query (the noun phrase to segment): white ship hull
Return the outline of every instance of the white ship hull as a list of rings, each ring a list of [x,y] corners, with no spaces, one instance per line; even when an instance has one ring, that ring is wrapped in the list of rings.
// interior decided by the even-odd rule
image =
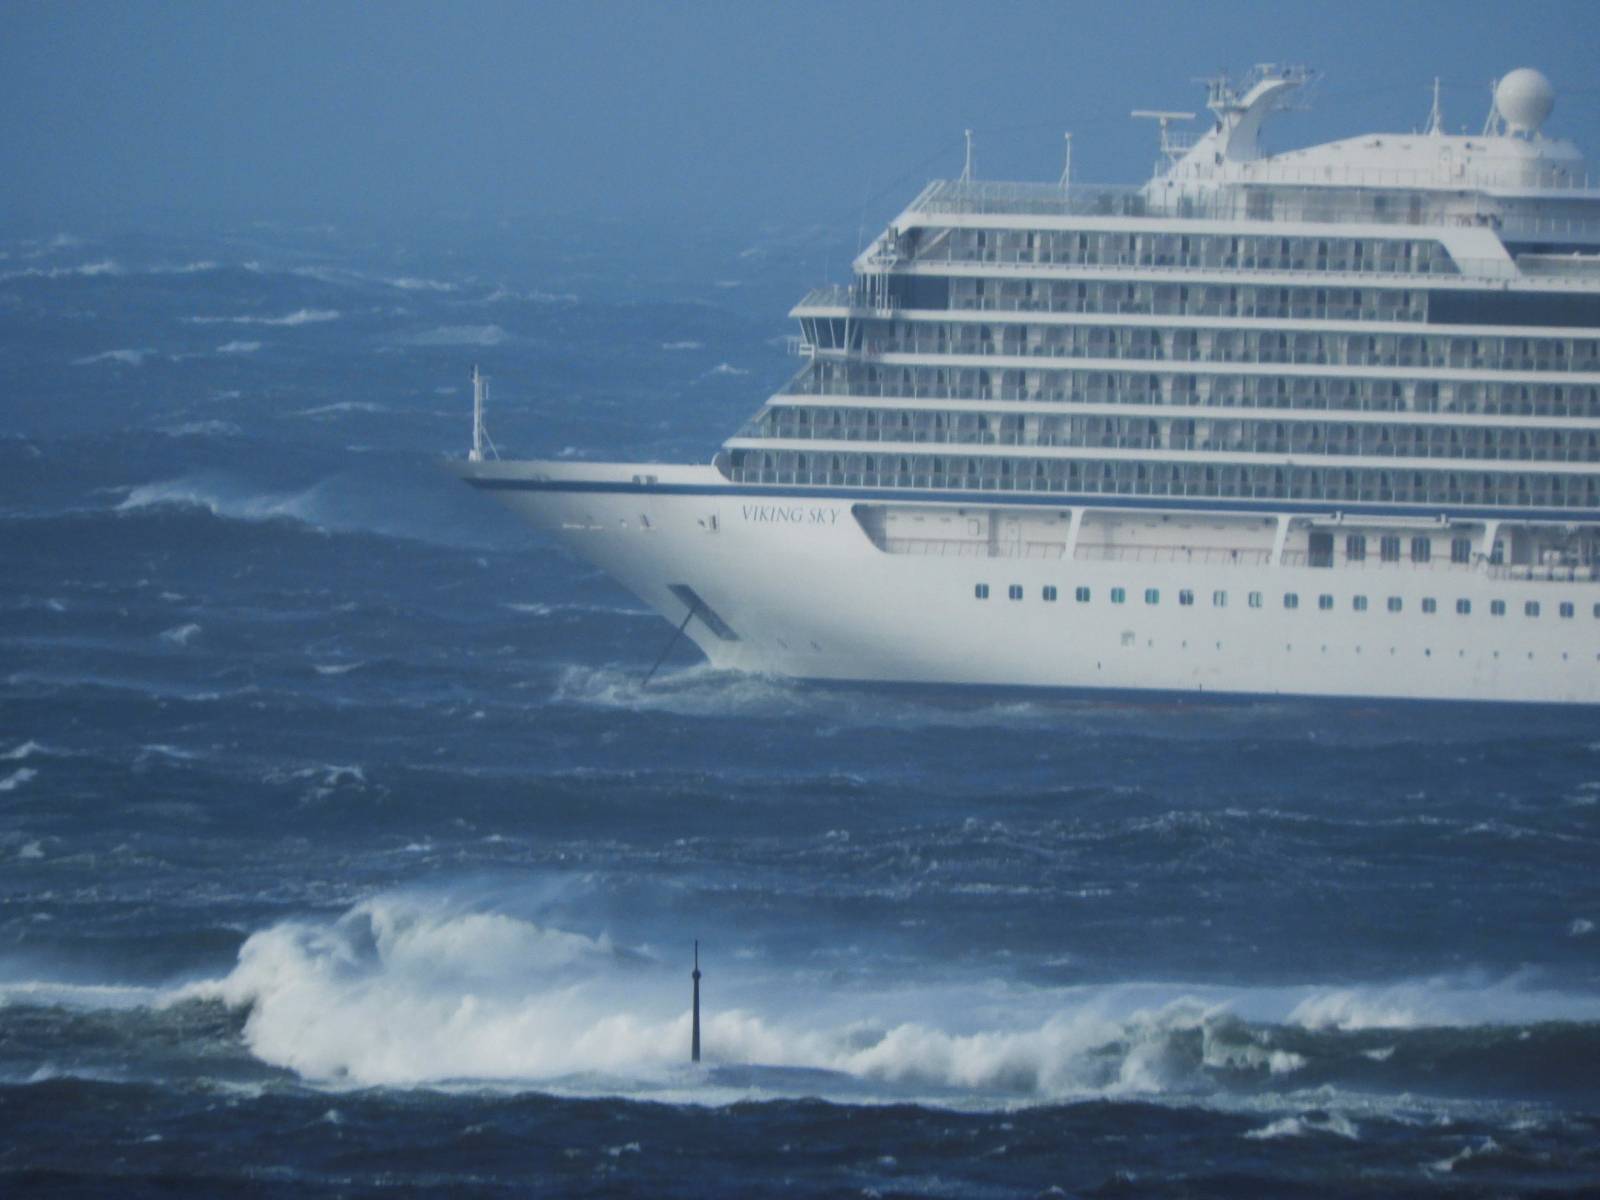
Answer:
[[[1478,567],[1415,569],[1411,563],[1316,567],[1180,552],[1168,561],[1147,561],[1136,545],[1110,561],[1081,558],[1086,547],[951,541],[889,552],[863,528],[859,507],[877,496],[817,495],[813,489],[735,487],[713,468],[525,462],[460,464],[460,473],[618,580],[685,632],[716,667],[812,679],[1238,696],[1269,695],[1588,704],[1600,701],[1600,582],[1513,579]],[[1075,508],[1068,498],[941,498],[923,505],[930,519],[962,524],[969,512],[1024,512],[1070,523]],[[1160,513],[1127,511],[1129,528],[1163,519]]]
[[[935,179],[854,260],[850,286],[815,288],[794,307],[802,366],[704,467],[486,462],[479,381],[469,477],[628,586],[692,638],[717,667],[822,679],[1204,695],[1275,695],[1576,704],[1600,703],[1600,199],[1577,147],[1539,132],[1555,100],[1550,83],[1532,69],[1505,76],[1483,135],[1448,135],[1436,100],[1425,134],[1356,137],[1274,155],[1259,140],[1260,127],[1314,77],[1306,69],[1259,66],[1241,86],[1223,76],[1207,81],[1210,130],[1177,136],[1159,111],[1165,168],[1141,189],[1010,182]]]

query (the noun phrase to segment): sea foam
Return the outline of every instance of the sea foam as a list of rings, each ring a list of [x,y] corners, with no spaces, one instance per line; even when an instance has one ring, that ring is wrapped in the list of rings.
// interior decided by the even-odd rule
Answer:
[[[428,895],[396,894],[372,898],[333,921],[292,920],[251,935],[228,976],[183,989],[173,999],[213,999],[248,1010],[243,1036],[256,1056],[314,1080],[400,1086],[454,1080],[541,1082],[589,1075],[648,1081],[682,1061],[690,1032],[682,976],[647,952],[520,915]],[[970,1026],[971,997],[925,987],[798,1005],[787,980],[755,986],[730,965],[718,979],[724,995],[743,994],[747,1002],[707,1012],[704,1035],[710,1061],[820,1070],[878,1085],[889,1095],[971,1094],[1039,1100],[1079,1095],[1143,1095],[1190,1089],[1209,1072],[1247,1072],[1264,1079],[1297,1069],[1212,1003],[1182,996],[1146,1007],[1117,990],[1060,993],[1013,1025]]]

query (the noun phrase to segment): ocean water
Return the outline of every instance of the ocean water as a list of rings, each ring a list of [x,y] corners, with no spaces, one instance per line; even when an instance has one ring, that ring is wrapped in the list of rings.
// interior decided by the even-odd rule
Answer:
[[[574,219],[402,235],[327,226],[261,225],[206,234],[69,234],[0,246],[0,1194],[907,1196],[1567,1195],[1600,1193],[1600,722],[1593,713],[1295,703],[1190,706],[806,685],[713,673],[681,644],[648,689],[639,681],[672,632],[629,595],[438,469],[466,444],[472,363],[494,377],[490,429],[508,452],[703,460],[785,377],[786,306],[848,259],[826,231],[776,229],[674,236]],[[706,1061],[688,1063],[690,946],[702,941]]]

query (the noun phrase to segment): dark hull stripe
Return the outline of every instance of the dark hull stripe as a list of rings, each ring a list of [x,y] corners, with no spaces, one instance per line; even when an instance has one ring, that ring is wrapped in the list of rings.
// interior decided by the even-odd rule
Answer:
[[[1432,517],[1440,515],[1459,520],[1541,521],[1563,523],[1600,522],[1600,510],[1550,509],[1512,509],[1388,504],[1174,498],[998,492],[959,492],[900,489],[873,490],[799,485],[749,485],[647,484],[617,481],[537,480],[466,478],[472,486],[489,491],[524,491],[579,494],[653,495],[822,499],[885,503],[906,502],[972,506],[983,505],[1241,513],[1266,516],[1279,514],[1329,516],[1341,513],[1374,516]]]

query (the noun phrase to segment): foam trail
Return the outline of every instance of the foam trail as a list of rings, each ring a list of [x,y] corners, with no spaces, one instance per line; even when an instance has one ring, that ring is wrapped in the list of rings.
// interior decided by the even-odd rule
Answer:
[[[248,325],[278,327],[291,327],[332,321],[340,318],[341,314],[338,310],[304,308],[281,316],[238,315],[234,316],[196,316],[184,318],[186,323],[204,325],[221,324]]]

